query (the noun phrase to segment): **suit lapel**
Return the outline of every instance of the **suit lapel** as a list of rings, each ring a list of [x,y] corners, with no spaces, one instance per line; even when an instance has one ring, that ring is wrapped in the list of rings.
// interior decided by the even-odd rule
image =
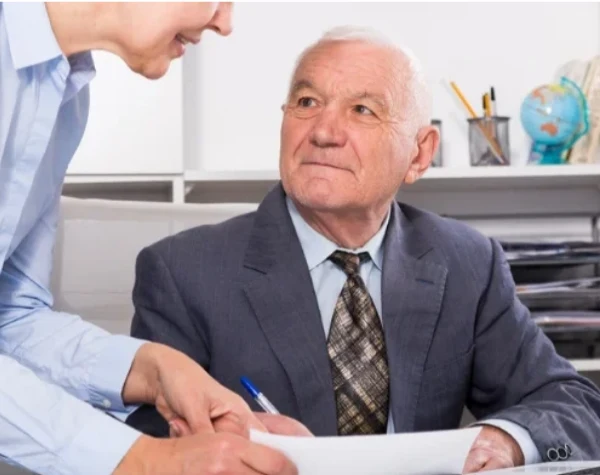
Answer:
[[[286,372],[297,400],[302,421],[317,435],[335,435],[337,431],[336,409],[325,336],[320,314],[309,271],[285,204],[285,194],[279,185],[268,195],[259,208],[244,263],[249,275],[244,291],[272,349]]]
[[[405,432],[414,430],[414,419],[419,390],[426,359],[440,312],[448,268],[436,258],[427,240],[405,216],[395,202],[392,208],[392,216],[385,240],[382,287],[382,316],[388,354],[390,374],[391,411],[393,415],[396,432]]]

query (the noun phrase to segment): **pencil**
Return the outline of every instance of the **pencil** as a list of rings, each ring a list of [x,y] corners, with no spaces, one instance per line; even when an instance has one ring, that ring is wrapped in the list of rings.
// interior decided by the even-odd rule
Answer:
[[[486,131],[491,137],[495,138],[491,116],[492,115],[491,110],[490,97],[488,93],[484,93],[482,97],[482,101],[483,113],[485,119],[483,125]]]
[[[483,97],[485,116],[486,118],[490,118],[492,116],[492,112],[491,107],[490,98],[489,94],[485,93]]]
[[[455,93],[460,100],[471,116],[473,118],[477,118],[477,115],[475,111],[456,84],[452,81],[451,80],[450,84]]]

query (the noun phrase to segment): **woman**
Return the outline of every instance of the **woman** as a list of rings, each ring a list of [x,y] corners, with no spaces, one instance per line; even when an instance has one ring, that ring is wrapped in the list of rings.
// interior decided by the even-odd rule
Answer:
[[[89,106],[88,84],[94,72],[90,50],[107,50],[121,57],[133,71],[152,79],[164,76],[172,60],[182,56],[188,43],[196,43],[207,28],[225,36],[231,32],[231,5],[210,3],[0,3],[0,376],[0,456],[39,473],[131,474],[138,473],[208,473],[210,467],[220,466],[222,473],[256,474],[295,473],[295,468],[280,453],[250,443],[246,438],[229,433],[214,433],[219,427],[247,434],[248,426],[263,427],[240,398],[219,385],[186,356],[167,347],[122,336],[113,336],[75,316],[53,311],[49,283],[51,254],[64,174],[84,132]],[[195,436],[158,441],[142,435],[94,408],[91,404],[124,419],[138,403],[154,403],[164,417],[186,433],[193,432]]]

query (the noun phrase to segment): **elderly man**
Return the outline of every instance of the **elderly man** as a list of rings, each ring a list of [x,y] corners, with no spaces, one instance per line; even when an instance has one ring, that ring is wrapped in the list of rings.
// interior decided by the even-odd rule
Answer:
[[[201,364],[222,384],[241,393],[240,376],[251,377],[281,412],[298,419],[317,435],[340,435],[449,429],[458,427],[465,404],[484,426],[468,457],[465,472],[497,468],[544,460],[600,458],[600,393],[559,356],[516,297],[514,284],[500,246],[467,226],[393,201],[399,186],[415,182],[427,170],[440,138],[430,125],[430,99],[421,70],[414,58],[384,41],[347,30],[334,30],[308,49],[298,61],[284,109],[280,159],[281,183],[270,192],[256,212],[213,226],[203,226],[166,239],[142,251],[138,258],[133,335],[174,346]],[[148,432],[165,434],[168,429],[149,410],[132,416],[130,422]]]

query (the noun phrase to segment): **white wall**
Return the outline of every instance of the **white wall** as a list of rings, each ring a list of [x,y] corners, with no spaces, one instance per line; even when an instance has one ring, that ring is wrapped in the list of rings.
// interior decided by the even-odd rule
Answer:
[[[150,81],[130,71],[123,61],[111,54],[103,52],[93,52],[97,74],[90,84],[90,112],[86,132],[68,170],[68,174],[171,174],[183,172],[183,130],[182,61],[174,61],[165,77],[157,81]]]
[[[327,29],[344,23],[376,27],[392,39],[411,48],[424,64],[433,89],[435,117],[443,120],[445,162],[451,166],[468,165],[467,130],[464,112],[442,84],[444,80],[455,80],[469,98],[474,107],[479,108],[481,95],[493,84],[497,90],[499,114],[511,116],[512,155],[520,162],[527,156],[528,142],[519,122],[519,106],[525,95],[536,86],[551,81],[559,66],[572,59],[586,59],[598,53],[600,29],[600,9],[598,3],[478,3],[239,3],[234,8],[234,32],[227,40],[208,33],[185,64],[185,89],[189,92],[186,117],[190,118],[185,164],[194,168],[210,170],[270,169],[277,168],[279,140],[280,110],[294,61],[300,51]]]

